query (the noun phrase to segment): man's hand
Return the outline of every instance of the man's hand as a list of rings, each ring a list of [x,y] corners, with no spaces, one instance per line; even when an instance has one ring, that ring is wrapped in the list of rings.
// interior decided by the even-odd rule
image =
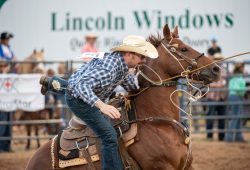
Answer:
[[[117,119],[120,118],[121,115],[119,111],[114,107],[110,105],[108,105],[104,103],[100,100],[98,100],[95,104],[95,106],[101,110],[101,112],[113,119]]]

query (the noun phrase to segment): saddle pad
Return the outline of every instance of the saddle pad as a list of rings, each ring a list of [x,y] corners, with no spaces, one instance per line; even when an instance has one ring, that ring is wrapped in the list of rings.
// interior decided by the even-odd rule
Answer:
[[[59,160],[59,167],[62,168],[73,166],[87,164],[87,160],[84,158],[73,158],[75,159],[67,160]],[[94,155],[92,155],[91,158],[92,162],[95,162],[101,159],[99,158],[98,154]]]

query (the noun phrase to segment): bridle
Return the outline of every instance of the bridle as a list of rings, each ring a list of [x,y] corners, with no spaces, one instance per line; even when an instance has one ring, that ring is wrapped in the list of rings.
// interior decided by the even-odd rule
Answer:
[[[171,45],[171,43],[173,39],[173,38],[167,43],[165,39],[162,40],[161,44],[166,51],[176,60],[183,70],[184,71],[188,71],[186,70],[192,71],[190,70],[196,69],[198,64],[197,64],[199,59],[203,56],[204,56],[204,53],[199,54],[197,57],[193,58],[192,59],[188,57],[184,54],[178,51],[177,51],[176,47],[178,47],[178,44],[175,44]],[[177,58],[174,54],[175,54],[181,58],[182,61],[183,60],[190,64],[186,69],[183,66],[180,61],[180,59]]]
[[[198,63],[197,65],[199,59],[204,56],[204,53],[200,53],[197,57],[191,58],[190,58],[184,54],[176,50],[178,49],[175,48],[178,48],[179,44],[171,44],[171,43],[173,39],[172,37],[171,39],[168,43],[165,39],[162,39],[161,43],[160,43],[167,53],[171,55],[178,63],[182,69],[183,70],[180,75],[179,75],[165,79],[161,79],[161,77],[151,68],[146,65],[143,66],[145,66],[149,69],[158,77],[160,81],[159,82],[151,80],[151,79],[140,70],[140,66],[137,67],[137,74],[139,74],[145,79],[151,83],[152,84],[140,90],[138,93],[129,95],[129,97],[134,97],[148,89],[150,87],[155,86],[162,87],[166,87],[176,85],[178,85],[178,83],[171,83],[174,81],[170,81],[170,80],[174,80],[176,82],[175,79],[181,77],[186,78],[188,81],[188,77],[190,74],[191,72],[191,77],[195,74],[198,76],[200,73],[198,66],[197,68]],[[179,61],[183,60],[190,64],[186,67],[188,68],[184,68],[183,64]],[[179,57],[178,59],[176,56],[176,55]]]
[[[152,80],[140,70],[140,66],[137,67],[137,74],[139,74],[143,77],[153,85],[160,86],[165,86],[169,81],[170,80],[181,77],[188,79],[188,77],[190,74],[191,72],[191,77],[193,77],[193,75],[197,75],[197,77],[200,73],[200,72],[197,66],[199,64],[197,64],[199,59],[204,56],[204,53],[200,53],[197,57],[193,58],[190,58],[184,54],[176,50],[178,49],[175,48],[178,48],[179,44],[171,44],[173,38],[168,42],[164,39],[162,39],[161,43],[160,43],[167,53],[169,54],[175,59],[182,69],[183,70],[180,75],[176,76],[166,79],[163,80],[153,69],[146,65],[143,65],[152,71],[159,79],[161,81],[157,82]],[[183,60],[190,64],[186,67],[188,68],[184,68],[183,64],[179,61]],[[145,89],[141,90],[144,91]],[[178,55],[178,59],[177,57]],[[197,68],[197,72],[196,70]],[[180,58],[182,59],[179,59]]]

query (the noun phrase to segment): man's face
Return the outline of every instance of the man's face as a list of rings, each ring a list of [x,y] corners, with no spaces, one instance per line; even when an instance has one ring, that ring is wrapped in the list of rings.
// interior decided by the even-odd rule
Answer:
[[[217,47],[217,42],[216,41],[212,41],[212,45],[213,47]]]
[[[129,56],[128,57],[127,64],[129,68],[133,68],[138,65],[141,64],[145,63],[146,61],[145,56],[141,55],[142,54],[132,53],[128,53]]]
[[[9,40],[11,39],[7,38],[9,39],[3,39],[2,38],[1,43],[5,45],[9,45]]]
[[[94,45],[96,41],[96,38],[86,38],[86,42],[87,42],[92,45]]]

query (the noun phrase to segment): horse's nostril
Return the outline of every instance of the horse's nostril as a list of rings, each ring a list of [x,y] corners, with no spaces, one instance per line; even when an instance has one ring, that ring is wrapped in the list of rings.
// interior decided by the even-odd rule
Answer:
[[[214,66],[212,69],[213,73],[217,73],[215,74],[219,73],[220,69],[218,66]]]

